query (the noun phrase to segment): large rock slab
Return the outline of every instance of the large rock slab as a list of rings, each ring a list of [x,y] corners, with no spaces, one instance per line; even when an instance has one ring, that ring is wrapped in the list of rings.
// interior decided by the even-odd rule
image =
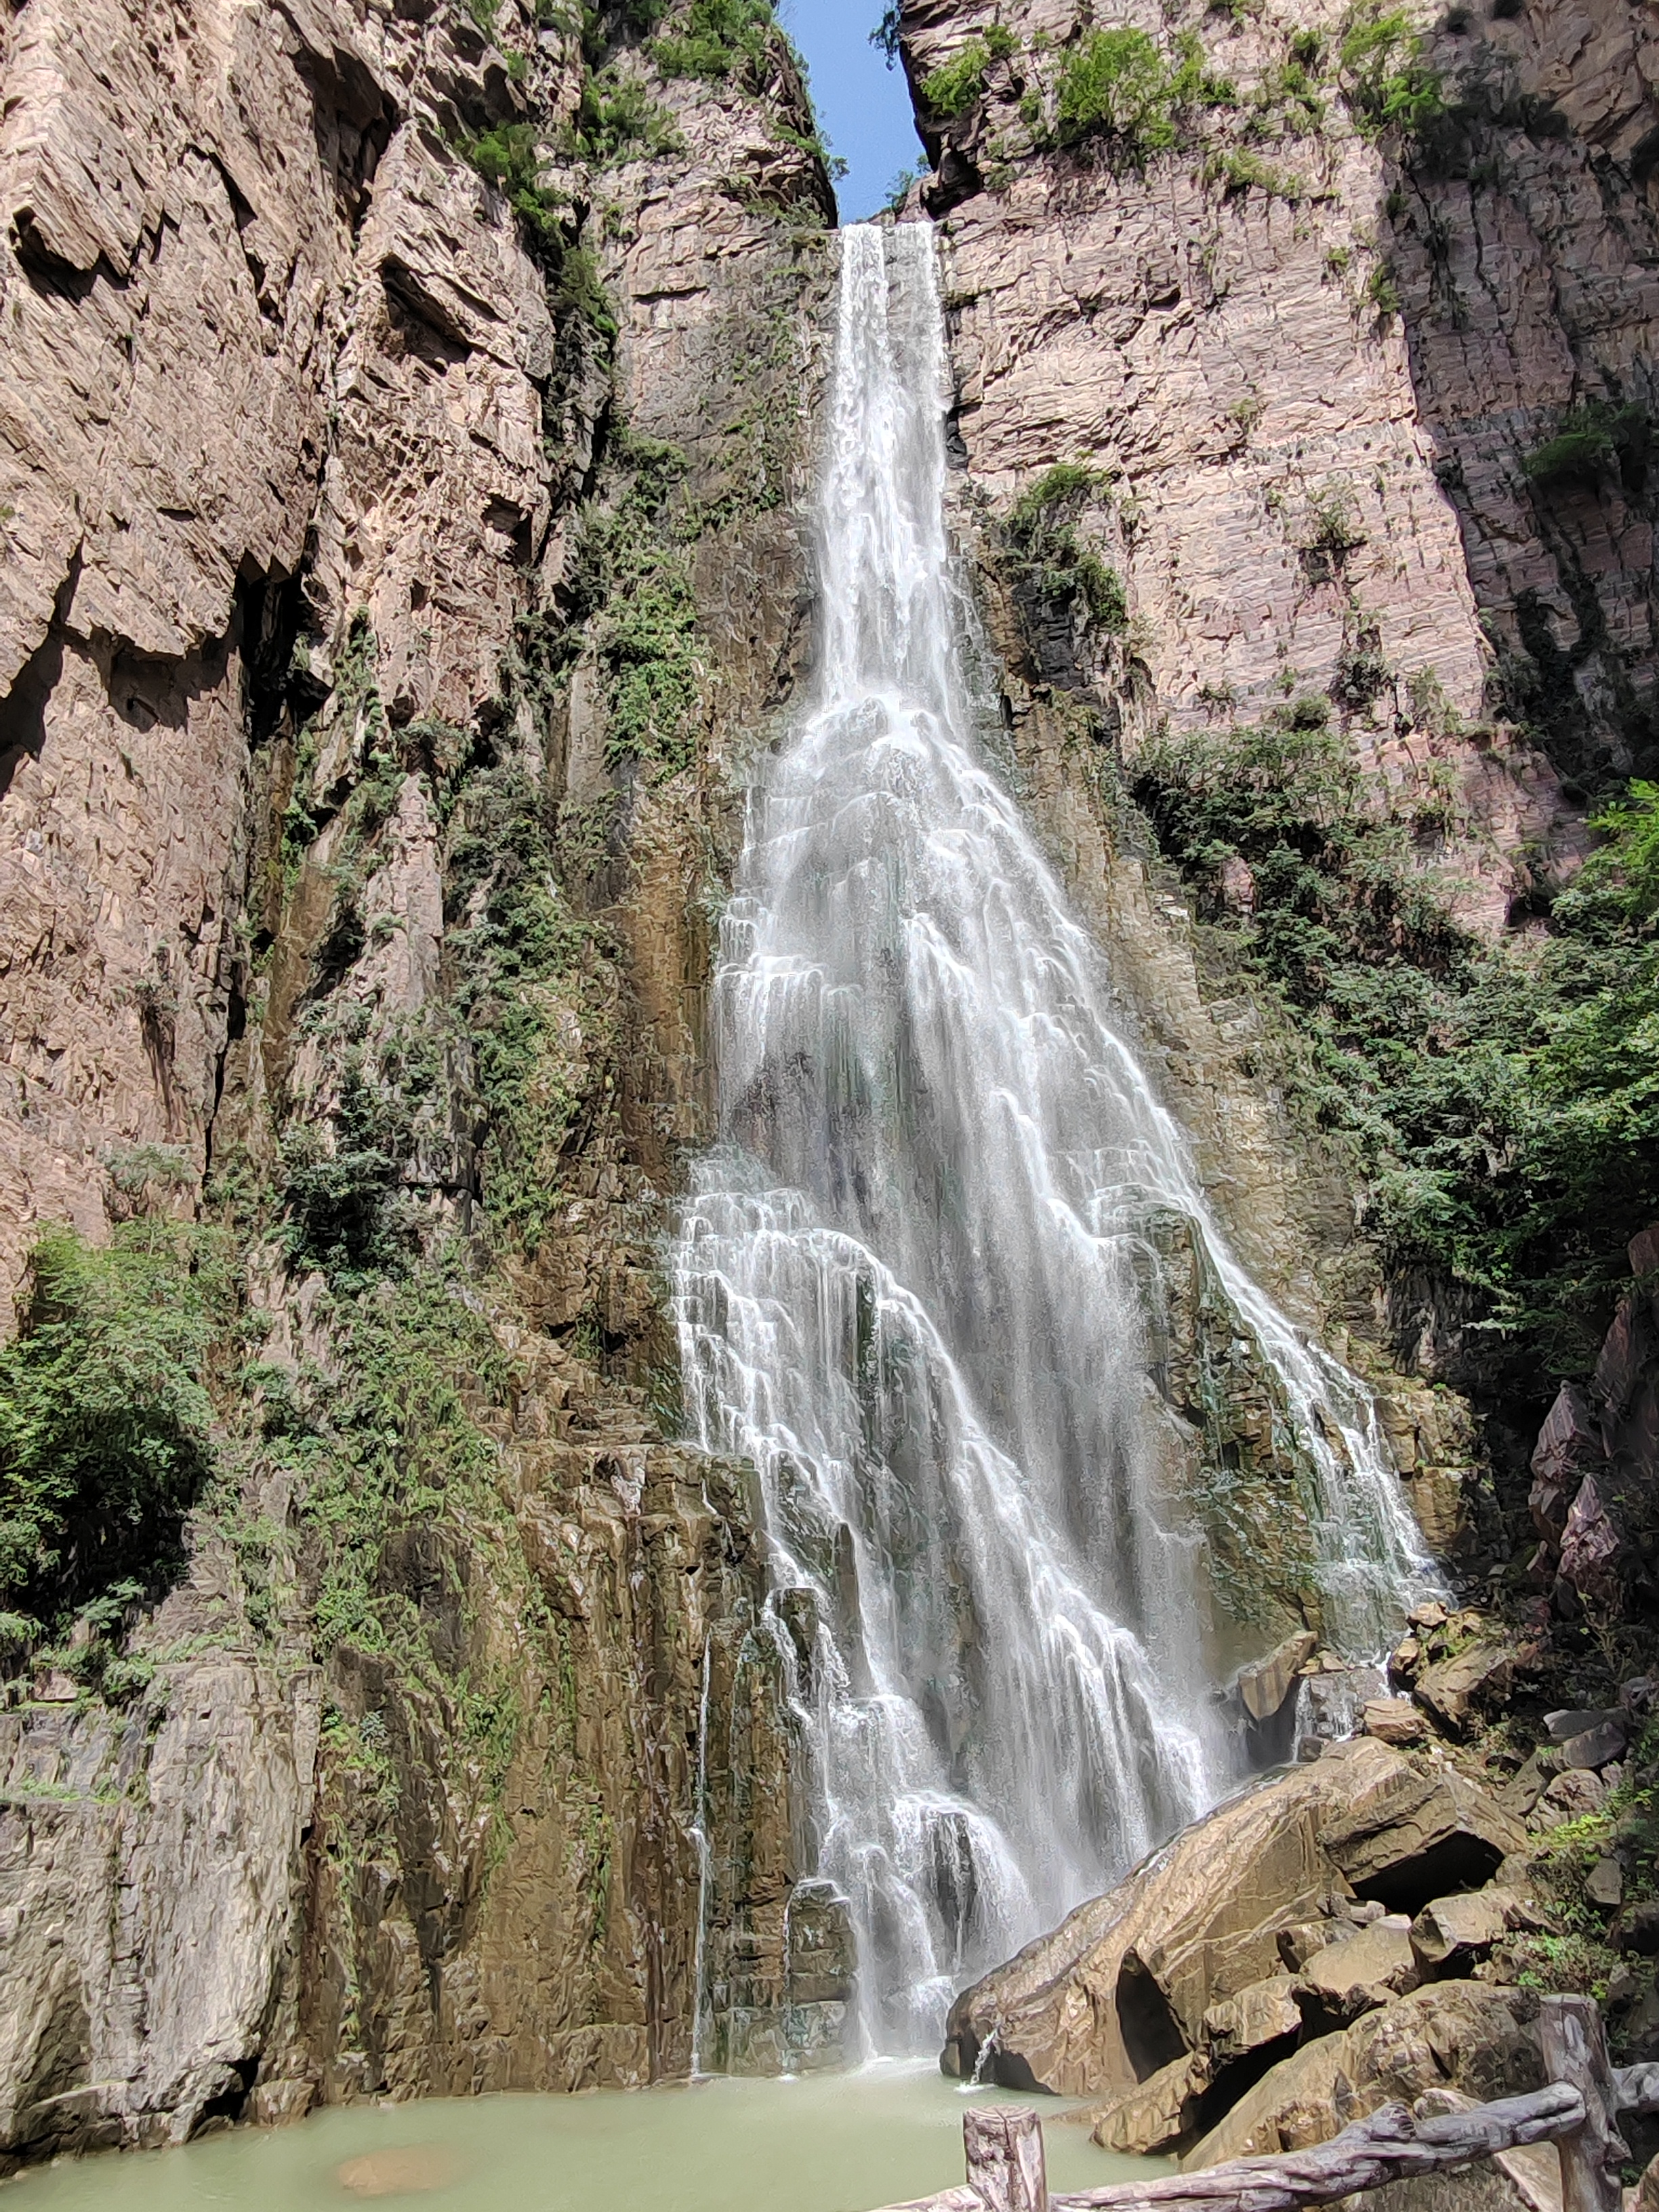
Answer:
[[[1411,1924],[1410,1944],[1425,1978],[1443,1978],[1468,1972],[1474,1963],[1486,1955],[1510,1929],[1536,1924],[1534,1915],[1517,1891],[1497,1887],[1437,1899],[1423,1908]]]
[[[1108,2105],[1094,2120],[1091,2139],[1103,2148],[1127,2156],[1158,2156],[1180,2148],[1195,2131],[1204,2095],[1210,2084],[1209,2067],[1202,2054],[1194,2054],[1171,2063],[1129,2094]]]
[[[1310,2026],[1317,2033],[1344,2024],[1362,2013],[1387,2004],[1392,1997],[1407,1993],[1421,1981],[1421,1972],[1412,1948],[1409,1922],[1401,1916],[1389,1916],[1343,1941],[1320,1950],[1304,1969],[1297,1988]]]
[[[279,1965],[295,1933],[303,1839],[313,1814],[322,1683],[309,1668],[282,1681],[274,1671],[221,1652],[169,1671],[161,1694],[130,1717],[33,1710],[0,1717],[0,1924],[5,1930],[6,2005],[0,2011],[0,2171],[21,2156],[117,2142],[182,2142],[214,2101],[240,2091],[258,2061]]]
[[[1499,1708],[1513,1687],[1515,1668],[1513,1654],[1502,1644],[1482,1641],[1424,1671],[1415,1685],[1416,1698],[1452,1735],[1464,1735],[1481,1715]]]
[[[1201,2168],[1237,2158],[1301,2149],[1325,2142],[1395,2099],[1413,2102],[1426,2094],[1452,2088],[1483,2103],[1540,2087],[1545,2075],[1538,2030],[1539,2000],[1530,1992],[1469,1982],[1432,1984],[1365,2016],[1344,2031],[1308,2045],[1273,2068],[1182,2160],[1185,2168]]]
[[[1274,1973],[1279,1964],[1275,1936],[1281,1924],[1316,1917],[1333,1878],[1318,1837],[1326,1797],[1322,1761],[1233,1800],[1180,1835],[1115,1891],[1081,1906],[1054,1932],[958,1997],[948,2019],[944,2069],[967,2078],[980,2066],[1004,2085],[1082,2095],[1121,2095],[1197,2046],[1206,2008]]]
[[[1416,1912],[1437,1897],[1480,1886],[1492,1878],[1506,1856],[1525,1848],[1525,1832],[1490,1792],[1447,1764],[1415,1765],[1396,1753],[1388,1753],[1389,1764],[1361,1754],[1387,1747],[1365,1742],[1337,1747],[1355,1784],[1346,1807],[1325,1826],[1321,1838],[1331,1860],[1359,1895],[1381,1901],[1390,1911]]]
[[[1330,1925],[1330,1907],[1356,1888],[1393,1910],[1415,1910],[1468,1881],[1482,1881],[1526,1840],[1518,1825],[1479,1786],[1440,1762],[1413,1762],[1382,1742],[1364,1738],[1329,1747],[1318,1760],[1228,1802],[1143,1864],[1120,1888],[1079,1907],[1060,1929],[963,1994],[951,2010],[942,2063],[947,2073],[989,2076],[1008,2086],[1115,2099],[1204,2044],[1206,2012],[1281,1970],[1280,1933]],[[1303,1938],[1295,1955],[1305,1960],[1320,1947]],[[1410,1966],[1408,1946],[1393,1966]]]

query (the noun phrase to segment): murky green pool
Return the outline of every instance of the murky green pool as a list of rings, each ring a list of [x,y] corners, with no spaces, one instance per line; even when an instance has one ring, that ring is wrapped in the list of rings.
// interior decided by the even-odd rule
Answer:
[[[961,2183],[963,2094],[930,2067],[882,2065],[847,2075],[789,2081],[718,2081],[630,2095],[499,2098],[331,2110],[289,2130],[228,2131],[179,2150],[64,2160],[0,2185],[6,2212],[198,2212],[198,2208],[236,2207],[236,2212],[328,2212],[368,2201],[425,2212],[859,2212]],[[1160,2169],[1099,2152],[1055,2100],[1042,2100],[1052,2186],[1085,2189]],[[985,2101],[1023,2102],[991,2091]]]

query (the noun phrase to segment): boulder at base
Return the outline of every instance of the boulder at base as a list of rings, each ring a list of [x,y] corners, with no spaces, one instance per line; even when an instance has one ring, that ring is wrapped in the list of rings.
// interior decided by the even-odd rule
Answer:
[[[1544,2073],[1538,2023],[1540,2005],[1534,1992],[1473,1982],[1447,1982],[1430,1985],[1359,2020],[1343,2031],[1305,2045],[1273,2069],[1182,2161],[1185,2170],[1209,2166],[1242,2157],[1273,2154],[1319,2145],[1395,2099],[1411,2103],[1432,2092],[1452,2089],[1483,2104],[1542,2087]]]
[[[1445,2172],[1395,2183],[1343,2201],[1333,2212],[1563,2212],[1563,2189],[1559,2155],[1553,2143],[1541,2143],[1501,2154],[1455,2172]],[[1444,2090],[1423,2098],[1419,2109],[1425,2118],[1474,2110],[1475,2100]]]
[[[1122,2100],[1165,2068],[1204,2048],[1206,2012],[1282,1970],[1279,1932],[1340,1918],[1355,1889],[1394,1911],[1415,1912],[1436,1898],[1489,1877],[1507,1853],[1524,1847],[1524,1832],[1487,1792],[1432,1758],[1414,1761],[1372,1737],[1332,1745],[1317,1760],[1231,1799],[1158,1851],[1115,1890],[1082,1905],[1057,1929],[958,1996],[948,2018],[943,2070],[1012,2087],[1107,2100]]]

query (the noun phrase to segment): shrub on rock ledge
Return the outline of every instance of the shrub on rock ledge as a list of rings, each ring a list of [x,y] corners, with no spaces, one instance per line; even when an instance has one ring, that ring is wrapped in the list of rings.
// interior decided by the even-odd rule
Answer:
[[[0,1350],[0,1606],[50,1625],[127,1579],[148,1586],[177,1563],[184,1518],[209,1475],[210,1408],[203,1378],[220,1295],[216,1269],[198,1233],[168,1221],[149,1219],[125,1224],[108,1248],[96,1250],[70,1230],[51,1230],[38,1244],[19,1337]]]

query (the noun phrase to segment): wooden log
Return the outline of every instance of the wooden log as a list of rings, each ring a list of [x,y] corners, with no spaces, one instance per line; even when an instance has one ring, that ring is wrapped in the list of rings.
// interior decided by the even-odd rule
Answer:
[[[969,2185],[990,2212],[1048,2212],[1044,2141],[1037,2113],[1028,2108],[970,2105],[963,2113],[963,2131]]]
[[[1546,2072],[1553,2081],[1571,2085],[1583,2099],[1586,2116],[1580,2126],[1559,2139],[1563,2187],[1563,2212],[1622,2212],[1621,2167],[1630,2152],[1617,2130],[1615,2115],[1619,2092],[1609,2064],[1599,2006],[1589,1997],[1555,1996],[1542,2000],[1542,2045]]]
[[[1553,2139],[1584,2125],[1584,2098],[1573,2085],[1556,2082],[1537,2092],[1460,2113],[1418,2119],[1403,2103],[1392,2104],[1324,2144],[1303,2151],[1230,2162],[1210,2169],[1051,2197],[1052,2212],[1296,2212],[1398,2181],[1462,2167],[1499,2152]]]
[[[972,2187],[962,2186],[923,2200],[911,2200],[901,2204],[883,2208],[883,2212],[986,2212],[984,2201]]]

